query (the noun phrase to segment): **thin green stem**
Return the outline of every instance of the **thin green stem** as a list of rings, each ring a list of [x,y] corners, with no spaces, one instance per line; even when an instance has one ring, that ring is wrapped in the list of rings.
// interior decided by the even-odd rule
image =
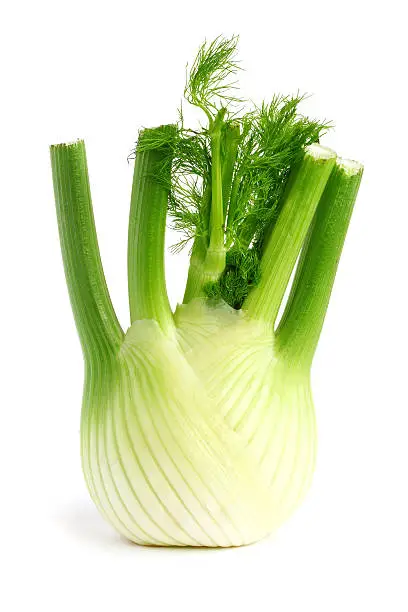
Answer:
[[[129,222],[128,243],[128,286],[131,322],[141,319],[155,319],[167,334],[174,326],[173,319],[166,288],[164,258],[165,232],[170,180],[170,161],[168,144],[163,144],[154,149],[137,151],[134,171]],[[155,129],[160,143],[160,132],[173,130],[173,126],[162,126]],[[153,130],[149,130],[150,137]]]
[[[230,200],[235,165],[236,163],[238,148],[241,136],[240,131],[240,126],[237,124],[227,124],[224,129],[222,143],[222,154],[223,158],[222,177],[222,187],[223,207],[224,219],[223,223],[225,224]]]
[[[354,205],[361,180],[363,169],[360,164],[347,160],[338,160],[336,166],[331,175],[317,209],[314,220],[304,245],[287,305],[277,331],[277,347],[291,362],[310,366],[317,346],[327,309],[338,265]]]
[[[210,218],[210,239],[206,257],[206,267],[216,275],[221,273],[225,266],[224,225],[223,182],[222,154],[221,150],[222,129],[225,113],[225,109],[221,109],[217,115],[210,130],[212,163],[211,167],[212,175],[212,196]]]
[[[203,287],[206,281],[204,270],[204,264],[206,251],[206,247],[204,246],[202,237],[197,237],[194,242],[191,255],[185,291],[183,299],[183,303],[187,304],[193,299],[197,297],[204,297]]]
[[[268,321],[274,325],[290,276],[312,220],[319,201],[335,163],[336,156],[334,152],[319,145],[311,145],[306,150],[304,157],[290,176],[283,197],[283,203],[279,217],[266,243],[261,262],[261,280],[257,287],[250,293],[243,306],[251,317]]]
[[[52,145],[50,150],[57,215],[64,268],[73,311],[84,355],[85,361],[89,363],[115,353],[121,345],[123,334],[112,305],[104,276],[98,244],[92,206],[85,147],[83,140],[68,144]]]
[[[216,281],[222,273],[225,267],[226,253],[224,241],[224,215],[223,182],[226,178],[224,171],[222,153],[222,131],[226,109],[221,109],[212,123],[210,128],[211,148],[211,184],[208,189],[204,190],[203,205],[205,211],[209,210],[208,244],[203,238],[197,237],[194,243],[190,263],[185,293],[183,301],[187,303],[193,298],[205,295],[204,288],[207,283]]]
[[[203,291],[203,287],[205,283],[204,272],[204,265],[208,244],[208,237],[204,235],[195,237],[192,249],[183,303],[187,303],[193,299],[204,295]],[[203,217],[208,219],[209,226],[210,209],[211,205],[211,186],[209,183],[204,189],[202,205],[203,209]]]
[[[231,228],[233,221],[234,221],[238,203],[238,196],[242,175],[241,169],[238,165],[235,170],[234,176],[232,182],[230,194],[230,199],[227,220],[227,228]]]

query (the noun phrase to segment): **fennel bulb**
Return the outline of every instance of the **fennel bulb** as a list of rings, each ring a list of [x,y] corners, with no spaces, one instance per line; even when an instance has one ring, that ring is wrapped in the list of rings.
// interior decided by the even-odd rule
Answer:
[[[303,498],[311,481],[316,453],[315,417],[310,386],[310,371],[362,173],[362,165],[341,158],[317,142],[328,126],[297,115],[300,99],[280,96],[240,117],[232,114],[234,99],[229,78],[237,69],[235,54],[237,39],[218,39],[202,46],[188,76],[185,97],[205,112],[209,126],[192,131],[181,123],[141,131],[136,150],[128,238],[128,270],[131,325],[125,334],[116,318],[103,274],[93,216],[84,142],[51,146],[55,196],[65,273],[85,360],[85,379],[81,425],[82,466],[89,491],[101,514],[124,536],[139,544],[178,546],[238,546],[262,539],[286,519]],[[168,214],[182,237],[176,250],[192,239],[190,266],[183,303],[172,313],[167,296],[164,271],[164,234]],[[298,259],[295,276],[282,318],[278,322],[278,312]]]

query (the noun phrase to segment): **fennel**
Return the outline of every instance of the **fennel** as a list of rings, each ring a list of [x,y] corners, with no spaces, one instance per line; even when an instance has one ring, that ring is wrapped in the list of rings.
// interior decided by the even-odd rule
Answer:
[[[92,208],[84,141],[50,147],[60,239],[67,283],[85,361],[85,378],[81,425],[81,448],[83,469],[89,492],[103,516],[121,533],[138,544],[189,546],[236,546],[262,539],[286,519],[303,498],[312,478],[316,449],[315,417],[310,386],[310,368],[322,328],[338,264],[362,174],[362,165],[341,158],[318,142],[330,125],[298,115],[301,96],[276,96],[270,101],[243,113],[244,102],[236,94],[236,39],[219,38],[201,47],[188,75],[184,98],[203,111],[206,124],[194,130],[185,127],[182,112],[178,123],[141,131],[136,147],[128,236],[128,276],[131,325],[125,334],[117,320],[103,274]],[[164,268],[164,236],[168,217],[181,237],[174,250],[191,245],[191,259],[183,302],[172,312],[167,295]],[[298,266],[282,318],[277,317],[296,262]]]

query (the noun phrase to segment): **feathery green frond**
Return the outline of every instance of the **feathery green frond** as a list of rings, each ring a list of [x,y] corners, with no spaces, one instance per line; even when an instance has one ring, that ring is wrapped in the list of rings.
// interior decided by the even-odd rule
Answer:
[[[206,114],[211,124],[213,118],[219,108],[217,104],[221,103],[225,105],[240,100],[234,93],[237,88],[237,82],[234,78],[240,68],[236,60],[236,53],[238,41],[237,35],[227,39],[220,36],[210,43],[205,42],[200,48],[188,74],[184,95],[189,103],[202,109]]]
[[[186,130],[181,127],[178,133],[177,141],[173,151],[170,194],[168,211],[171,219],[171,226],[182,235],[181,240],[171,248],[177,252],[186,246],[197,236],[206,236],[208,232],[208,210],[205,210],[203,195],[206,187],[211,184],[211,160],[209,136],[205,131],[197,132]]]
[[[226,234],[227,245],[231,248],[232,258],[227,256],[227,261],[233,261],[233,265],[227,265],[219,280],[218,290],[212,287],[211,292],[218,293],[229,304],[235,308],[240,308],[251,287],[255,284],[258,272],[254,275],[248,275],[247,269],[248,261],[259,261],[265,236],[270,232],[279,215],[283,194],[290,171],[302,158],[306,146],[319,141],[322,134],[330,127],[328,123],[311,120],[298,114],[298,108],[303,96],[275,96],[269,104],[264,103],[241,118],[241,138],[239,142],[229,201]]]
[[[302,158],[306,146],[317,142],[325,131],[330,127],[329,123],[312,120],[299,114],[299,106],[305,97],[300,95],[289,96],[275,95],[269,103],[264,102],[240,116],[229,111],[228,103],[235,98],[231,93],[236,86],[232,79],[239,69],[236,59],[237,37],[227,39],[220,36],[210,43],[205,42],[200,48],[189,72],[185,92],[187,101],[207,112],[209,126],[193,130],[185,128],[182,109],[179,110],[179,121],[177,125],[142,131],[136,149],[140,151],[161,148],[160,165],[154,169],[155,181],[165,181],[169,192],[168,211],[172,226],[180,235],[180,240],[171,248],[174,252],[200,241],[203,264],[210,241],[212,206],[219,207],[220,195],[211,190],[214,171],[212,157],[216,126],[220,133],[220,151],[217,158],[218,172],[221,177],[223,215],[218,214],[217,219],[224,218],[224,244],[228,254],[225,268],[217,280],[206,285],[205,292],[213,296],[218,295],[234,308],[240,308],[251,287],[256,283],[258,272],[256,265],[262,254],[263,244],[279,216],[284,191],[289,174]],[[168,156],[162,154],[167,146]]]
[[[218,281],[214,283],[208,283],[204,288],[205,294],[210,298],[218,300],[222,300],[234,308],[239,309],[249,293],[250,289],[258,284],[260,277],[260,261],[257,249],[251,248],[246,251],[242,251],[233,248],[226,253],[226,265],[225,270]]]
[[[303,96],[275,96],[269,104],[264,103],[242,119],[243,134],[238,153],[237,163],[232,190],[230,209],[228,220],[229,241],[239,248],[246,248],[253,242],[259,244],[262,240],[266,227],[270,227],[279,214],[279,203],[291,168],[302,158],[305,147],[319,141],[320,137],[328,129],[329,124],[311,120],[298,114],[298,106],[303,99]]]

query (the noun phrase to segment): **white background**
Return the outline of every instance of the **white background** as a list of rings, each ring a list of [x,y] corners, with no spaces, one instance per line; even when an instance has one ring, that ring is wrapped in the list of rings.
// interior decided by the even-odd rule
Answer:
[[[0,554],[3,560],[0,608],[5,611],[79,612],[137,610],[321,612],[406,611],[408,607],[408,519],[407,282],[407,146],[406,23],[402,2],[324,1],[226,1],[110,2],[85,0],[20,2],[4,3],[0,23],[1,68],[0,133],[2,368],[0,450],[1,482]],[[174,121],[184,85],[185,65],[203,40],[220,34],[240,33],[243,93],[258,101],[277,93],[312,92],[303,112],[334,120],[336,127],[323,141],[345,156],[364,161],[366,170],[312,373],[320,442],[316,475],[311,492],[301,509],[273,538],[245,549],[218,551],[139,548],[120,539],[96,512],[83,485],[79,457],[79,416],[82,381],[82,359],[70,309],[60,256],[47,145],[82,137],[86,140],[97,227],[108,284],[123,326],[127,327],[126,238],[132,167],[125,161],[141,127]],[[173,304],[182,296],[186,255],[168,260],[168,285]]]

